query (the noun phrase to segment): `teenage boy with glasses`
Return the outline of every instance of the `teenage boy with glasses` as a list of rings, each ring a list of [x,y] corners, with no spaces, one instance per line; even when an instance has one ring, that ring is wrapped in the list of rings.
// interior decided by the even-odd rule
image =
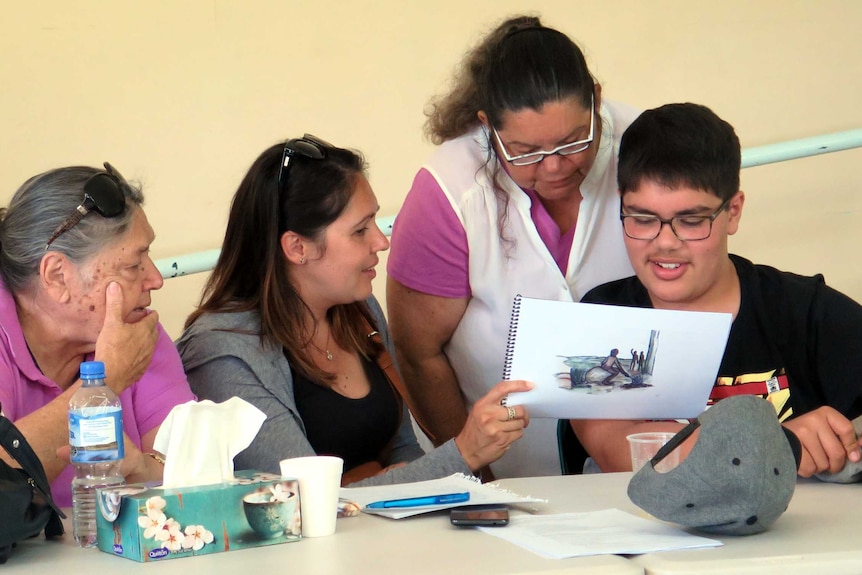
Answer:
[[[625,131],[620,144],[618,179],[625,244],[636,276],[601,285],[587,293],[583,302],[666,309],[732,313],[734,320],[710,403],[738,394],[760,394],[773,404],[782,424],[797,435],[804,449],[799,475],[839,471],[847,461],[860,461],[860,443],[849,420],[862,414],[862,306],[826,285],[822,275],[805,277],[759,265],[728,252],[728,236],[737,232],[746,195],[739,189],[740,145],[732,126],[705,107],[693,104],[671,104],[645,112]],[[626,434],[644,431],[676,431],[684,426],[676,422],[573,420],[571,426],[602,471],[631,470]]]

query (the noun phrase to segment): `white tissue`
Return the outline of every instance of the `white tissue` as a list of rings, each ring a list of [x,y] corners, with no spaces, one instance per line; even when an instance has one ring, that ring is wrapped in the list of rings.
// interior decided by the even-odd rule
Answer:
[[[154,442],[154,448],[165,455],[163,487],[182,487],[223,483],[234,478],[233,457],[247,447],[255,437],[266,416],[262,411],[240,398],[234,397],[218,405],[210,400],[192,401],[174,407],[161,425]]]

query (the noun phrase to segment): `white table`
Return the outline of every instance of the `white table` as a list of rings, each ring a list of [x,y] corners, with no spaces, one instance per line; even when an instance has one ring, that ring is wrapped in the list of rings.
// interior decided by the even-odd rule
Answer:
[[[723,541],[724,547],[656,553],[630,557],[632,562],[643,567],[647,574],[762,573],[838,575],[862,573],[862,484],[843,485],[829,484],[814,479],[799,481],[788,509],[766,532],[750,536],[705,536]],[[548,498],[551,504],[542,513],[592,511],[613,507],[642,516],[649,516],[628,500],[626,490],[631,473],[503,480],[501,484],[516,492]]]
[[[125,575],[188,575],[192,573],[243,575],[347,575],[368,573],[377,575],[463,573],[499,575],[521,573],[548,575],[577,572],[613,575],[641,575],[644,569],[625,558],[616,556],[596,556],[559,561],[543,558],[531,552],[473,529],[451,527],[446,512],[398,521],[364,514],[358,517],[338,519],[336,535],[270,546],[143,564],[92,549],[78,549],[72,541],[70,525],[67,521],[67,535],[59,541],[45,541],[43,537],[20,544],[12,553],[6,565],[0,566],[0,575],[23,573],[58,575],[65,573],[104,574],[122,570]]]
[[[186,575],[191,572],[238,575],[262,575],[275,572],[305,575],[369,573],[379,574],[470,573],[508,574],[516,573],[547,574],[578,572],[605,574],[764,573],[862,574],[862,535],[857,518],[862,518],[862,484],[836,485],[801,480],[788,510],[766,533],[744,537],[716,537],[726,544],[721,548],[656,553],[632,557],[599,556],[561,560],[545,559],[519,547],[477,531],[452,527],[446,514],[435,514],[396,521],[369,515],[339,520],[335,536],[259,548],[142,564],[89,549],[77,549],[68,534],[62,541],[47,542],[41,538],[21,543],[0,573],[44,573],[113,572]],[[550,499],[548,504],[539,508],[538,513],[592,511],[614,507],[639,515],[647,515],[629,501],[625,492],[631,473],[513,479],[499,482],[515,492]]]

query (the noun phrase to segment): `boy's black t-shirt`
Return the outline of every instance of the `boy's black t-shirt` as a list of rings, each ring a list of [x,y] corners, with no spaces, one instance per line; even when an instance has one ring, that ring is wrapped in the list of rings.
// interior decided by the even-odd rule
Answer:
[[[821,275],[810,277],[780,271],[769,266],[755,265],[740,256],[730,255],[740,280],[741,298],[739,311],[733,323],[710,402],[741,393],[761,395],[773,403],[781,421],[827,404],[851,419],[862,414],[862,305],[826,285]],[[587,293],[581,301],[635,307],[652,307],[647,291],[638,278],[634,276],[599,286]]]

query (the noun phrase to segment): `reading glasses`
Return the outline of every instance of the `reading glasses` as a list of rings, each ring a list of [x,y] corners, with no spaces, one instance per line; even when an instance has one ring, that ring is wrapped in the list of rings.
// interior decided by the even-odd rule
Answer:
[[[505,159],[510,163],[517,166],[523,166],[535,164],[541,162],[545,157],[557,154],[563,156],[571,155],[585,151],[590,146],[594,139],[595,115],[595,109],[594,96],[591,96],[590,117],[590,131],[588,137],[585,139],[561,145],[551,150],[534,152],[514,156],[510,155],[505,145],[502,141],[496,129],[492,126],[492,130]]]
[[[664,225],[669,225],[675,236],[682,241],[697,241],[706,239],[711,235],[712,225],[714,221],[727,207],[732,198],[727,198],[716,211],[708,215],[682,215],[667,219],[663,219],[653,214],[624,214],[621,207],[620,216],[625,234],[630,238],[638,240],[652,240],[658,237]]]

